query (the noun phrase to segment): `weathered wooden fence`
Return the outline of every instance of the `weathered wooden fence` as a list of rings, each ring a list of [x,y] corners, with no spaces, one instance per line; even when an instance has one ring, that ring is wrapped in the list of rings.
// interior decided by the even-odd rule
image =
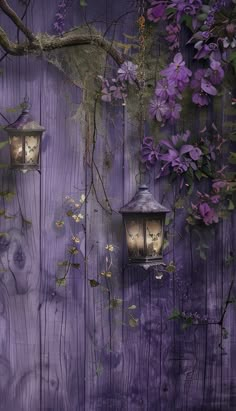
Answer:
[[[236,407],[236,375],[235,362],[236,346],[235,309],[233,305],[228,308],[225,325],[230,334],[227,339],[218,325],[192,326],[184,332],[178,323],[167,319],[175,308],[205,314],[214,319],[220,319],[222,305],[226,299],[235,263],[228,266],[224,262],[235,249],[235,220],[226,220],[214,228],[207,241],[206,260],[199,258],[199,240],[185,230],[185,214],[182,208],[176,210],[167,259],[176,263],[177,271],[157,280],[153,274],[126,266],[121,217],[118,212],[119,208],[132,197],[136,189],[135,175],[138,169],[139,141],[137,137],[137,124],[122,107],[102,106],[98,115],[104,120],[97,125],[96,146],[92,164],[91,131],[93,114],[89,105],[86,112],[80,111],[80,103],[87,93],[43,57],[7,57],[1,63],[1,110],[10,120],[14,120],[19,111],[7,110],[18,105],[24,97],[26,90],[31,99],[33,115],[46,129],[42,149],[41,175],[36,172],[23,174],[1,169],[1,192],[15,192],[11,200],[3,196],[1,208],[6,210],[6,218],[1,217],[1,232],[8,232],[0,240],[0,410],[5,411],[94,411],[118,410],[183,411],[234,411]],[[56,284],[58,263],[67,259],[67,250],[71,235],[77,229],[64,214],[63,203],[66,194],[79,200],[81,193],[87,195],[92,178],[99,201],[107,208],[102,183],[114,211],[110,216],[100,205],[92,189],[83,210],[85,218],[79,225],[80,251],[73,259],[81,264],[80,270],[71,268],[65,286]],[[104,30],[112,21],[133,8],[132,2],[120,1],[89,0],[87,8],[80,8],[75,0],[69,10],[66,22],[68,28],[79,24],[86,12],[86,21],[96,21],[97,26]],[[51,31],[58,2],[43,0],[30,5],[27,21],[35,33]],[[124,33],[133,34],[135,29],[135,13],[127,13],[110,32],[118,40],[124,41]],[[151,189],[157,199],[164,199],[165,205],[171,207],[173,192],[163,181],[159,184],[152,182]],[[100,274],[105,268],[106,244],[114,244],[112,279],[102,279]],[[12,23],[1,15],[1,23],[15,39],[16,33]],[[133,316],[139,319],[137,328],[129,325],[130,305],[137,305]],[[23,4],[15,0],[11,3],[21,15]],[[90,287],[90,279],[102,282],[103,287]],[[2,152],[2,160],[8,161],[8,150]],[[59,229],[55,222],[64,220],[65,224]]]

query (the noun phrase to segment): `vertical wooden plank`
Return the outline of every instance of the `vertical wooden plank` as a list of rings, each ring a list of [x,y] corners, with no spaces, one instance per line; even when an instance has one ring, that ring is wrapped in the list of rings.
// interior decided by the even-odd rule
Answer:
[[[1,351],[1,375],[4,371],[5,377],[1,384],[2,399],[1,404],[1,409],[15,410],[16,404],[18,410],[39,410],[40,372],[39,372],[40,352],[39,323],[38,307],[39,303],[39,292],[40,270],[39,247],[40,198],[39,194],[40,178],[37,172],[27,173],[26,175],[8,170],[2,174],[2,188],[15,192],[15,197],[7,206],[7,214],[16,216],[0,226],[8,232],[5,241],[3,260],[7,270],[1,278],[1,288],[3,292],[3,309],[2,323],[6,328],[5,339],[1,332],[1,348],[6,351]],[[26,84],[34,106],[32,110],[33,115],[40,120],[40,90],[39,71],[35,69],[34,65],[27,63],[25,58],[7,58],[1,63],[4,70],[2,78],[3,99],[0,105],[11,122],[19,115],[19,110],[11,112],[5,112],[6,107],[16,107],[25,98]],[[8,32],[14,27],[6,21],[5,26]],[[33,80],[37,79],[32,89],[31,85]]]

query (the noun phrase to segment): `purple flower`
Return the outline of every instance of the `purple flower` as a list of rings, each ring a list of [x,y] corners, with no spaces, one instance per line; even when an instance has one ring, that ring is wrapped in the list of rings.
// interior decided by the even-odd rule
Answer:
[[[209,55],[212,51],[209,46],[210,45],[205,44],[204,42],[200,40],[193,46],[199,51],[195,54],[194,58],[198,60],[203,58]]]
[[[178,84],[178,82],[187,84],[189,81],[190,76],[191,77],[192,73],[186,66],[185,62],[181,53],[177,53],[174,58],[173,62],[165,69],[161,71],[161,74],[166,77],[168,77],[168,80],[176,81]]]
[[[191,82],[191,87],[196,91],[193,93],[192,100],[193,102],[201,106],[204,106],[209,104],[209,96],[214,96],[218,93],[216,89],[208,79],[209,73],[210,72],[206,69],[198,69],[195,73],[193,78]]]
[[[191,158],[190,153],[194,152],[195,148],[194,146],[186,144],[182,144],[189,138],[189,132],[184,133],[186,134],[173,136],[171,140],[163,140],[159,143],[162,147],[167,148],[167,152],[163,154],[160,154],[159,159],[166,163],[164,169],[167,165],[173,167],[174,171],[181,174],[187,171],[192,162]]]
[[[223,180],[216,180],[213,182],[212,189],[217,193],[219,193],[221,190],[222,189],[226,187],[227,186],[227,182]]]
[[[199,160],[199,159],[202,155],[202,151],[197,147],[193,147],[189,153],[189,154],[192,159],[192,160],[196,161]]]
[[[211,208],[208,204],[204,202],[199,205],[199,213],[201,217],[206,225],[209,225],[213,223],[217,223],[219,220],[218,216],[213,208]]]
[[[154,146],[153,137],[145,137],[143,140],[142,146],[141,147],[141,151],[142,159],[143,163],[145,163],[147,168],[149,169],[155,165],[157,160],[159,156],[158,147],[157,148]]]
[[[212,203],[214,204],[218,204],[220,200],[220,195],[214,195],[210,197]]]
[[[209,100],[208,96],[204,93],[200,92],[195,92],[194,94],[193,92],[192,99],[193,103],[194,103],[200,106],[205,106],[209,104]]]
[[[203,77],[201,81],[201,89],[207,94],[212,95],[210,96],[215,96],[217,94],[217,90],[216,89],[207,78]]]
[[[181,27],[179,24],[170,24],[166,26],[166,31],[167,33],[166,40],[171,44],[169,48],[171,51],[177,48],[179,48],[179,38]]]
[[[127,81],[131,84],[133,84],[137,78],[137,65],[134,64],[130,61],[125,61],[118,70],[117,73],[118,73],[117,77],[121,82],[126,81]]]
[[[198,11],[201,7],[202,5],[202,1],[200,0],[172,0],[171,4],[169,6],[170,8],[174,8],[177,9],[177,13],[176,18],[177,16],[177,22],[179,22],[182,16],[185,14],[192,16],[196,16],[196,15]]]
[[[171,121],[176,120],[180,118],[180,113],[182,109],[181,105],[177,103],[176,103],[174,99],[170,99],[168,103],[168,106],[169,110],[166,114],[166,119],[171,120]]]
[[[149,8],[147,12],[147,16],[148,20],[155,22],[157,22],[162,19],[166,19],[165,10],[166,12],[166,6],[164,3],[156,1],[155,1],[151,3],[153,7]]]
[[[159,98],[155,97],[151,100],[149,108],[149,113],[152,118],[156,118],[158,122],[163,122],[169,114],[169,108],[165,101]]]
[[[102,91],[102,95],[101,97],[102,101],[107,102],[111,102],[111,98],[110,85],[108,80],[101,76],[98,76],[102,83],[102,88],[101,93]]]
[[[222,81],[224,77],[224,71],[222,67],[220,62],[215,60],[211,60],[210,67],[211,68],[210,72],[210,76],[209,76],[211,83],[215,85],[219,85]]]
[[[168,97],[173,96],[176,94],[176,90],[175,83],[174,81],[169,81],[166,79],[162,79],[157,82],[155,92],[156,96],[159,97],[164,100],[167,100]]]

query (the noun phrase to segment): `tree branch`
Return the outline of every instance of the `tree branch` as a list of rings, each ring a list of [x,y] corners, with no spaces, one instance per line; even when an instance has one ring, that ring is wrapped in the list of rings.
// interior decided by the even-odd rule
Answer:
[[[20,44],[12,42],[8,37],[5,31],[0,27],[0,45],[5,51],[14,56],[20,56],[28,54],[35,54],[54,50],[62,48],[83,45],[95,45],[101,48],[109,54],[116,62],[119,66],[123,63],[125,59],[123,55],[107,40],[100,35],[96,34],[80,34],[72,32],[66,33],[62,36],[50,36],[46,34],[37,35],[31,43],[20,43]]]
[[[0,0],[0,7],[5,14],[9,17],[18,28],[19,30],[23,32],[29,41],[32,42],[34,39],[34,37],[31,31],[24,25],[22,21],[15,12],[8,4],[7,1],[3,0]]]

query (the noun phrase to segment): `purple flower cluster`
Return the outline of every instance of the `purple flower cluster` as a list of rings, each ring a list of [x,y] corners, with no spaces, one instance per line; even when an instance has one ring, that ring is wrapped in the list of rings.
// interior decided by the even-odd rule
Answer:
[[[124,83],[120,83],[117,79],[112,79],[110,85],[109,81],[101,76],[98,76],[99,78],[102,82],[102,89],[101,91],[102,95],[101,99],[105,102],[110,102],[113,100],[123,100],[127,95],[127,91],[126,87]]]
[[[210,195],[205,193],[197,192],[198,196],[199,200],[198,200],[197,204],[191,204],[192,210],[192,214],[195,220],[202,222],[206,225],[210,225],[214,223],[218,223],[219,219],[219,217],[217,211],[217,206],[221,200],[221,196],[218,194],[217,196],[213,191]]]
[[[65,16],[69,6],[70,6],[71,2],[71,0],[61,0],[58,5],[58,10],[55,16],[55,19],[53,25],[53,29],[56,34],[62,34],[64,30],[65,24]]]
[[[166,18],[166,9],[167,7],[166,2],[157,0],[151,0],[151,7],[148,8],[147,12],[147,16],[148,20],[149,20],[156,23],[157,22],[161,20],[165,20]]]
[[[181,99],[182,93],[186,87],[189,83],[192,73],[186,66],[181,53],[177,53],[174,58],[173,62],[165,69],[161,71],[162,79],[157,82],[155,91],[155,95],[150,104],[149,111],[151,117],[164,124],[168,120],[172,121],[176,120],[180,117],[181,105],[177,103],[176,99],[178,98]]]
[[[227,1],[225,0],[215,0],[212,6],[211,7],[206,19],[204,23],[208,28],[211,28],[214,23],[215,19],[215,13],[219,12],[221,9],[227,5]]]
[[[179,38],[181,27],[179,24],[170,24],[166,26],[166,30],[167,34],[166,39],[170,45],[169,48],[172,51],[179,48]]]
[[[195,17],[202,6],[202,0],[172,0],[170,6],[169,4],[169,8],[173,8],[177,10],[176,19],[179,24],[180,20],[183,16],[184,15],[189,15],[193,17]]]
[[[192,101],[196,104],[200,106],[205,106],[209,104],[211,97],[217,95],[217,90],[215,86],[220,85],[224,77],[224,71],[222,67],[220,62],[212,59],[210,63],[210,67],[207,69],[199,69],[194,73],[194,77],[191,81],[191,87],[194,91],[192,97]]]
[[[181,311],[181,318],[184,320],[189,320],[191,319],[193,324],[197,324],[210,321],[209,320],[207,316],[208,315],[202,315],[197,312],[194,313],[190,312],[183,311],[182,313]]]
[[[152,137],[145,137],[143,141],[141,149],[142,153],[142,160],[144,164],[145,162],[147,169],[155,165],[158,159],[160,161],[161,167],[157,177],[158,178],[169,174],[173,171],[177,174],[181,175],[187,172],[190,167],[194,170],[198,170],[198,162],[203,154],[200,148],[187,143],[190,136],[190,132],[186,131],[185,133],[172,136],[171,139],[165,140],[161,140],[158,146],[155,147]]]
[[[147,169],[149,169],[154,166],[159,158],[159,146],[155,146],[154,144],[153,137],[145,137],[143,140],[141,148],[142,160],[142,162],[146,165]]]
[[[136,65],[129,61],[125,61],[117,71],[117,78],[112,79],[110,84],[108,80],[101,76],[97,76],[102,82],[102,95],[101,99],[106,102],[110,102],[113,100],[123,100],[127,95],[127,83],[133,84],[137,78],[137,65]]]

